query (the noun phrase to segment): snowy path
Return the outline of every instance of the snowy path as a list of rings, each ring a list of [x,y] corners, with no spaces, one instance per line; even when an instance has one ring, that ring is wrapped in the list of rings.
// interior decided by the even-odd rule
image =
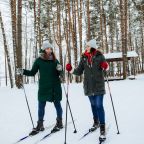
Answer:
[[[132,80],[116,81],[110,82],[111,91],[117,116],[120,131],[120,135],[116,134],[117,130],[116,129],[114,117],[109,94],[106,83],[107,94],[105,96],[104,103],[106,114],[106,122],[110,124],[110,128],[108,134],[108,144],[144,144],[143,138],[144,118],[144,111],[143,113],[144,105],[144,75],[136,76],[136,80]],[[11,144],[15,142],[20,138],[28,134],[32,127],[25,101],[23,90],[14,89],[6,88],[0,88],[0,144]],[[82,84],[70,84],[69,99],[75,121],[78,133],[76,134],[73,133],[74,129],[72,124],[68,125],[67,144],[98,144],[99,131],[91,134],[80,141],[79,140],[82,136],[92,124],[92,116],[89,102],[87,97],[84,96]],[[33,118],[35,125],[37,120],[37,84],[33,85],[25,85],[25,89],[27,94]],[[55,110],[52,103],[47,103],[46,109],[45,120],[45,126],[52,125],[55,121]],[[40,144],[64,144],[64,130],[56,134],[41,142]],[[27,139],[19,144],[33,144],[51,130],[47,130],[46,132],[42,133],[37,136]],[[64,111],[64,120],[65,118],[65,96],[63,92],[63,99],[62,104]],[[68,121],[71,121],[70,115],[68,115]]]

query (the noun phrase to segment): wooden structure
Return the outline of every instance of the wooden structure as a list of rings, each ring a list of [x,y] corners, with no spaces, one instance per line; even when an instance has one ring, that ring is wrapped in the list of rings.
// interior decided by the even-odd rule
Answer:
[[[110,53],[104,54],[105,57],[110,66],[110,68],[108,74],[108,79],[111,80],[122,80],[123,78],[123,59],[122,52],[112,52],[114,53]],[[137,74],[136,69],[136,62],[138,57],[138,53],[137,55],[136,51],[128,51],[127,54],[127,77],[135,78],[136,72]]]

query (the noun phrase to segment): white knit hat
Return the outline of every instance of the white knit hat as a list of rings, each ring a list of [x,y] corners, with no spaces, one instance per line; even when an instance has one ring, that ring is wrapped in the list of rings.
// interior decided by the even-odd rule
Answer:
[[[53,47],[49,42],[48,40],[44,41],[43,40],[42,49],[43,50],[44,50],[48,48],[53,48]]]
[[[93,39],[89,41],[86,43],[86,45],[92,47],[90,48],[94,48],[97,49],[98,47],[97,43],[95,39]]]

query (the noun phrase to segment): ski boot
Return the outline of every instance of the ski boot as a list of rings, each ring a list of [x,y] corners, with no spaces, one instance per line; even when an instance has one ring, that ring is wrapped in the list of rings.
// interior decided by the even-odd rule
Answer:
[[[52,130],[50,131],[52,132],[56,132],[63,128],[62,118],[57,118],[56,120],[56,124]]]
[[[98,127],[99,129],[99,120],[96,118],[94,118],[94,121],[93,126],[88,130],[91,132],[97,129]]]
[[[35,128],[33,128],[32,132],[28,135],[32,135],[31,136],[35,135],[41,131],[44,131],[43,121],[38,121],[37,123],[37,127]]]
[[[106,139],[105,124],[100,124],[100,135],[99,139],[100,143],[104,142]]]

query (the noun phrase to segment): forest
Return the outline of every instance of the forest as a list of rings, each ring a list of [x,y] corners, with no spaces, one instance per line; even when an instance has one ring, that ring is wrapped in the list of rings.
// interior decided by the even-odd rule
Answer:
[[[122,52],[122,56],[119,60],[113,59],[109,61],[110,68],[108,74],[110,78],[121,77],[125,79],[129,76],[144,72],[144,0],[0,0],[0,72],[0,86],[3,84],[12,88],[16,85],[18,88],[20,83],[29,83],[37,81],[39,75],[33,78],[24,77],[16,75],[16,69],[19,68],[31,69],[34,60],[38,57],[43,41],[47,39],[53,46],[55,54],[62,65],[65,73],[65,66],[66,62],[72,63],[76,67],[82,54],[84,51],[86,42],[92,39],[96,39],[100,51],[105,54]],[[127,52],[134,51],[139,55],[136,57],[127,58]],[[74,77],[72,81],[78,82],[82,82],[82,77]],[[2,7],[7,7],[6,10]]]

